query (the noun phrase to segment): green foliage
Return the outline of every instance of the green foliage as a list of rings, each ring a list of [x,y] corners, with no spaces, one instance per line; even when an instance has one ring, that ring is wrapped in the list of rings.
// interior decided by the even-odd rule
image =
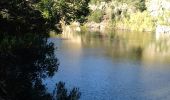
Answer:
[[[53,0],[40,0],[42,1],[38,3],[37,6],[37,7],[41,12],[44,18],[49,19],[50,19],[56,15],[57,12],[56,9],[57,11],[56,6],[56,2]]]
[[[169,27],[170,23],[170,11],[168,10],[162,10],[162,14],[159,15],[157,19],[157,23],[161,25],[168,25]]]
[[[129,18],[124,18],[120,21],[118,21],[117,25],[120,26],[126,27],[124,28],[127,29],[135,31],[153,31],[155,28],[155,24],[154,20],[150,14],[146,11],[142,12],[138,12],[131,15],[130,16]]]
[[[59,64],[57,59],[54,54],[54,45],[48,41],[48,36],[47,34],[50,30],[61,31],[60,26],[60,21],[63,19],[68,25],[72,21],[77,20],[75,21],[84,22],[89,12],[88,6],[89,0],[0,0],[0,63],[0,80],[0,99],[5,100],[54,100],[53,95],[47,93],[45,85],[43,85],[42,79],[46,77],[52,77],[57,70]],[[79,99],[80,95],[78,89],[74,88],[67,97],[67,100],[75,100]],[[63,85],[57,87],[60,89],[59,87]]]
[[[49,99],[53,97],[48,93],[46,93],[46,91],[45,87],[42,83],[42,78],[49,77],[53,76],[55,71],[57,71],[58,67],[58,60],[55,58],[53,50],[54,50],[53,45],[54,44],[48,43],[47,44],[47,40],[46,36],[42,35],[28,34],[17,36],[13,36],[5,34],[1,34],[0,41],[0,62],[4,62],[0,64],[0,91],[1,92],[3,88],[4,93],[2,95],[0,92],[0,99],[1,97],[5,100],[21,100],[25,99],[26,100],[51,100]]]
[[[82,23],[86,20],[86,16],[90,13],[89,12],[88,6],[89,0],[68,0],[40,0],[36,1],[28,0],[11,0],[13,1],[7,0],[1,0],[0,3],[0,20],[1,24],[0,27],[0,31],[7,33],[14,33],[14,32],[19,34],[20,33],[46,33],[52,30],[60,31],[61,29],[60,24],[59,22],[63,19],[68,24],[70,22],[75,20],[80,22]]]
[[[89,3],[94,4],[99,4],[101,2],[109,2],[107,3],[112,2],[114,2],[125,3],[129,5],[130,6],[132,6],[136,8],[136,10],[138,10],[142,12],[142,11],[146,10],[145,0],[91,0],[91,2]]]
[[[88,21],[93,21],[97,23],[100,23],[102,21],[103,13],[101,10],[97,10],[93,12],[92,12],[90,16],[88,16]]]
[[[155,28],[155,23],[153,19],[147,11],[146,12],[145,0],[112,0],[105,5],[101,5],[106,7],[100,8],[99,10],[100,4],[101,3],[98,3],[96,10],[94,10],[88,18],[88,21],[94,21],[98,23],[102,21],[103,19],[111,21],[112,20],[114,26],[124,29],[127,29],[137,31],[153,31]],[[102,0],[102,1],[106,1],[107,0]],[[91,0],[94,1],[96,0]]]
[[[65,87],[65,83],[61,82],[60,81],[57,85],[56,83],[57,89],[57,94],[56,92],[57,95],[56,96],[57,100],[78,100],[80,97],[81,93],[80,93],[78,88],[73,88],[68,95],[67,90]]]
[[[142,11],[146,10],[145,3],[145,1],[143,0],[108,0],[111,2],[109,2],[106,0],[95,1],[96,0],[91,0],[92,5],[94,1],[94,4],[97,2],[99,3],[95,6],[97,7],[96,10],[92,9],[95,11],[92,11],[90,16],[89,17],[89,21],[101,22],[101,18],[102,20],[101,16],[102,18],[104,14],[105,16],[104,20],[106,18],[110,20],[114,20],[112,19],[116,20],[121,19],[123,17],[128,17],[130,13],[139,11],[143,12]],[[100,2],[104,1],[108,3],[106,5],[103,3],[100,4],[99,2]],[[100,6],[104,6],[101,10],[101,7]],[[132,11],[133,12],[128,12],[128,11]]]
[[[118,2],[127,3],[129,5],[136,7],[136,9],[142,11],[146,10],[145,0],[117,0]]]
[[[90,3],[93,4],[97,4],[101,2],[108,2],[112,0],[90,0]]]
[[[142,12],[145,10],[146,10],[145,0],[140,0],[137,2],[136,3],[135,5],[137,6],[134,6]]]
[[[54,74],[58,69],[59,63],[57,58],[55,57],[54,52],[54,46],[53,44],[48,42],[47,40],[47,36],[46,35],[42,35],[32,34],[28,33],[30,34],[27,34],[15,36],[5,34],[1,34],[0,41],[0,62],[4,62],[0,64],[0,99],[5,100],[54,100],[53,97],[55,96],[60,97],[56,94],[59,93],[64,98],[68,98],[66,99],[57,99],[60,100],[78,100],[80,97],[80,93],[78,89],[74,88],[71,90],[69,95],[65,95],[65,93],[63,90],[66,91],[68,90],[64,87],[64,82],[59,82],[56,89],[57,93],[52,95],[52,94],[47,93],[46,88],[42,81],[44,78],[48,77],[52,77]]]
[[[66,23],[67,24],[69,24],[69,22],[77,20],[75,21],[77,21],[81,23],[85,21],[86,20],[86,16],[89,14],[89,10],[88,6],[89,0],[58,0],[56,1],[57,11],[60,16],[62,16],[62,17]]]

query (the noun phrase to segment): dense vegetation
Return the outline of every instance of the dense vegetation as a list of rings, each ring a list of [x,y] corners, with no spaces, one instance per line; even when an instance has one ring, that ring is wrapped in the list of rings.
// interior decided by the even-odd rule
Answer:
[[[61,32],[60,21],[63,20],[68,24],[72,21],[76,20],[82,23],[86,20],[85,17],[89,14],[88,4],[89,0],[75,0],[73,1],[67,0],[10,0],[0,0],[0,63],[0,99],[3,100],[52,100],[56,98],[58,100],[76,100],[80,98],[80,93],[77,88],[75,88],[69,92],[66,90],[64,82],[59,82],[56,86],[56,90],[53,90],[55,94],[51,94],[47,93],[45,85],[42,83],[42,79],[48,77],[52,77],[57,70],[59,65],[58,59],[54,56],[54,48],[53,43],[48,43],[48,32],[52,30],[59,32]]]
[[[96,4],[102,2],[117,2],[126,3],[135,7],[141,11],[142,11],[146,10],[145,1],[146,0],[91,0],[91,4]]]
[[[164,3],[154,3],[154,2],[153,0],[98,0],[91,0],[90,7],[91,11],[92,9],[90,16],[88,17],[88,21],[91,22],[93,21],[97,23],[101,23],[102,22],[107,23],[106,27],[109,26],[113,27],[117,29],[122,29],[134,31],[155,31],[157,25],[169,25],[169,16],[170,18],[169,10],[162,5],[166,2],[166,0],[162,1],[156,0],[155,2],[164,2]],[[156,8],[152,8],[153,5]],[[156,10],[151,10],[154,9]]]
[[[88,5],[89,0],[76,0],[72,1],[64,0],[56,0],[58,1],[50,0],[5,0],[1,0],[0,3],[0,16],[1,26],[0,26],[2,33],[8,32],[9,33],[27,33],[32,32],[30,33],[40,32],[40,31],[45,33],[50,30],[52,30],[52,29],[57,31],[61,30],[59,26],[60,26],[60,22],[62,18],[66,23],[72,22],[70,21],[76,20],[80,22],[84,22],[85,18],[85,16],[87,16],[89,12]]]

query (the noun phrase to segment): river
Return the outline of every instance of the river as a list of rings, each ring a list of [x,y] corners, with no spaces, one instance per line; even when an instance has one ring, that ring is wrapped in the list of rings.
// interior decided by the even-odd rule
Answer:
[[[170,100],[170,57],[169,40],[155,40],[154,34],[150,33],[143,33],[121,32],[111,32],[109,36],[98,33],[89,33],[84,33],[74,34],[71,38],[67,37],[50,38],[49,41],[53,42],[56,48],[55,53],[56,57],[59,59],[60,63],[59,69],[57,73],[51,78],[46,78],[45,82],[48,88],[51,93],[55,86],[55,83],[59,81],[63,81],[66,83],[66,87],[70,89],[74,87],[79,87],[81,94],[81,100]]]

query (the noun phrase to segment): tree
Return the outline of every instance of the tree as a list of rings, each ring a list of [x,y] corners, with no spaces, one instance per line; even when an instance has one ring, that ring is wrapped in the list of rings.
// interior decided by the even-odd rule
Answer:
[[[0,98],[3,100],[52,100],[52,95],[46,92],[45,84],[44,86],[42,83],[42,79],[46,77],[50,77],[54,75],[54,72],[58,70],[59,63],[57,59],[54,55],[54,49],[53,44],[49,43],[47,43],[47,39],[43,35],[31,34],[26,34],[23,36],[13,36],[5,34],[2,34],[0,38],[0,68]]]
[[[61,82],[58,83],[55,90],[56,92],[55,94],[51,94],[46,91],[46,86],[42,83],[42,79],[43,79],[47,77],[52,77],[57,70],[59,65],[58,59],[55,57],[54,52],[54,48],[53,44],[48,42],[46,36],[42,34],[34,34],[26,33],[23,35],[19,35],[15,36],[6,34],[1,34],[0,39],[0,92],[0,100],[56,100],[53,98],[57,98],[57,100],[78,100],[80,97],[80,93],[78,89],[74,87],[69,93],[65,87],[65,83]]]
[[[53,100],[53,95],[46,92],[45,85],[42,84],[42,78],[49,77],[53,76],[55,71],[57,71],[59,64],[57,59],[54,54],[54,49],[53,44],[48,42],[48,37],[47,33],[51,30],[54,30],[58,32],[61,31],[60,25],[60,21],[63,20],[68,24],[72,21],[76,20],[82,23],[86,20],[86,16],[88,15],[89,11],[88,6],[89,0],[0,0],[0,63],[0,99],[5,100]],[[67,95],[65,100],[75,100],[79,99],[80,95],[79,90],[75,88]],[[64,88],[64,83],[60,82],[56,89],[61,89],[60,87]],[[59,90],[57,90],[57,93],[61,93],[63,95]]]
[[[88,5],[89,1],[90,0],[1,0],[0,3],[0,32],[7,33],[13,33],[17,34],[22,33],[30,33],[28,32],[35,33],[46,33],[50,30],[61,31],[60,24],[61,19],[63,19],[68,25],[70,21],[76,20],[82,23],[83,22],[85,21],[86,17],[89,13]]]

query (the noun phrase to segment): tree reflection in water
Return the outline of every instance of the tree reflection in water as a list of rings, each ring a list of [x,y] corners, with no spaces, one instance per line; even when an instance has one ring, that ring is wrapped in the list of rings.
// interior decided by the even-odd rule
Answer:
[[[57,97],[58,100],[75,100],[79,98],[80,94],[76,88],[74,88],[68,95],[67,91],[64,86],[64,83],[60,82],[57,86],[56,94],[52,95],[46,92],[46,87],[42,83],[42,79],[48,77],[52,77],[57,70],[59,65],[57,58],[54,55],[54,48],[52,43],[48,43],[47,40],[47,36],[43,35],[29,34],[25,34],[21,36],[13,36],[9,35],[5,34],[7,35],[1,35],[0,38],[0,100],[51,100]]]

